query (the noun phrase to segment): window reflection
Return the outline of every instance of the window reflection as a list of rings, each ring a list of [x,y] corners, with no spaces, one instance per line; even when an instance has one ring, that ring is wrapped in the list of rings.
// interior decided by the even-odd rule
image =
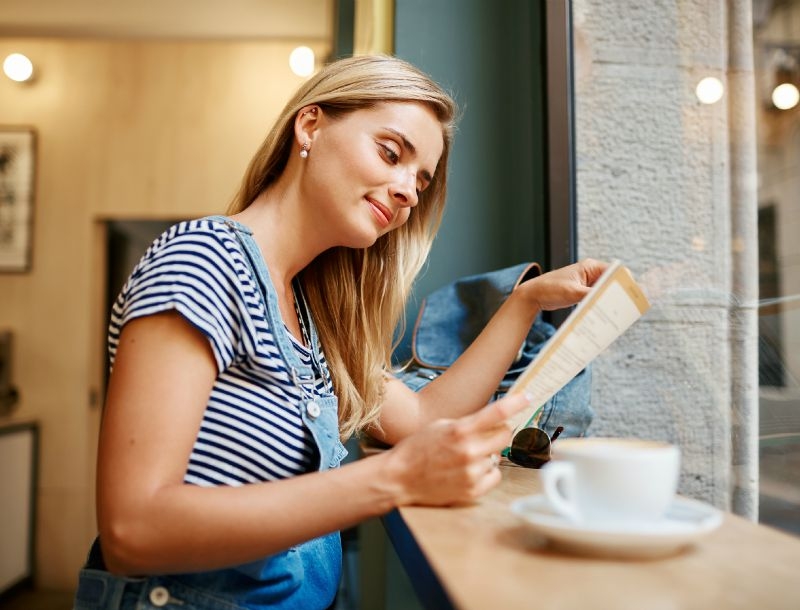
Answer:
[[[760,406],[759,444],[760,452],[760,521],[800,535],[800,238],[800,166],[800,108],[774,92],[781,86],[784,92],[798,86],[800,77],[800,0],[786,1],[763,1],[754,3],[754,41],[757,108],[759,192],[759,364]]]

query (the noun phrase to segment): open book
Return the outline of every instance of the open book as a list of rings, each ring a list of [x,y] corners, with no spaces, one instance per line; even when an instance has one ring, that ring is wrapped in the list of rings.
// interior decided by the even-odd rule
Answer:
[[[643,292],[630,273],[619,261],[614,261],[594,284],[590,292],[584,297],[509,390],[509,394],[526,391],[532,398],[530,408],[522,411],[511,419],[515,431],[532,424],[537,410],[625,331],[651,307]]]

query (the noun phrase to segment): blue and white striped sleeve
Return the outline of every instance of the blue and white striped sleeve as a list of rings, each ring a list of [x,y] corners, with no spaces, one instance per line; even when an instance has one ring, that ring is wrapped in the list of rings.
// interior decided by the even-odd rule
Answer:
[[[154,243],[136,267],[119,297],[112,313],[110,337],[114,342],[125,323],[133,319],[174,309],[209,339],[219,372],[225,370],[236,360],[243,323],[243,316],[246,308],[230,240],[226,240],[213,230],[182,231],[180,225],[169,230]]]

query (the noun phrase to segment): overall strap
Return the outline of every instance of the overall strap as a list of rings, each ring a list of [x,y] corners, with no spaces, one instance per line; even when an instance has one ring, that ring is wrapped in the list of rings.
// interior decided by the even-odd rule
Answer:
[[[268,321],[271,327],[274,339],[284,361],[291,371],[292,377],[296,384],[302,387],[303,384],[313,383],[314,377],[313,370],[303,364],[293,348],[282,318],[271,279],[259,247],[252,236],[252,231],[244,225],[232,219],[222,216],[209,216],[208,220],[225,224],[234,232],[242,247],[245,255],[245,259],[256,281],[262,295]]]
[[[242,246],[246,261],[259,286],[267,310],[268,318],[273,329],[273,336],[284,360],[289,366],[295,384],[301,387],[307,384],[314,384],[315,377],[313,368],[303,364],[292,345],[288,332],[283,322],[272,281],[258,244],[254,240],[252,231],[246,226],[230,218],[222,216],[210,216],[207,220],[223,223],[230,227]],[[330,386],[330,375],[322,364],[318,336],[312,319],[308,315],[310,340],[309,348],[313,362],[320,371],[326,386]]]

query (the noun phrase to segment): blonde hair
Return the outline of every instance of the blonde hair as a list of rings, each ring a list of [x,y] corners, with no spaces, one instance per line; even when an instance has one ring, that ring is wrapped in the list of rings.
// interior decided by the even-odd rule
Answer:
[[[457,110],[454,100],[429,77],[407,62],[390,56],[347,57],[330,64],[308,80],[287,104],[249,165],[240,188],[228,211],[232,215],[249,206],[259,194],[275,182],[283,171],[293,147],[295,117],[302,108],[311,104],[318,105],[327,116],[334,118],[384,102],[420,102],[432,110],[442,126],[444,147],[433,180],[421,194],[418,203],[403,226],[380,237],[373,246],[363,249],[339,247],[324,251],[299,274],[331,373],[339,402],[340,435],[345,438],[378,422],[386,372],[390,370],[397,329],[405,327],[404,308],[415,278],[426,260],[442,218],[446,195],[446,170]]]

